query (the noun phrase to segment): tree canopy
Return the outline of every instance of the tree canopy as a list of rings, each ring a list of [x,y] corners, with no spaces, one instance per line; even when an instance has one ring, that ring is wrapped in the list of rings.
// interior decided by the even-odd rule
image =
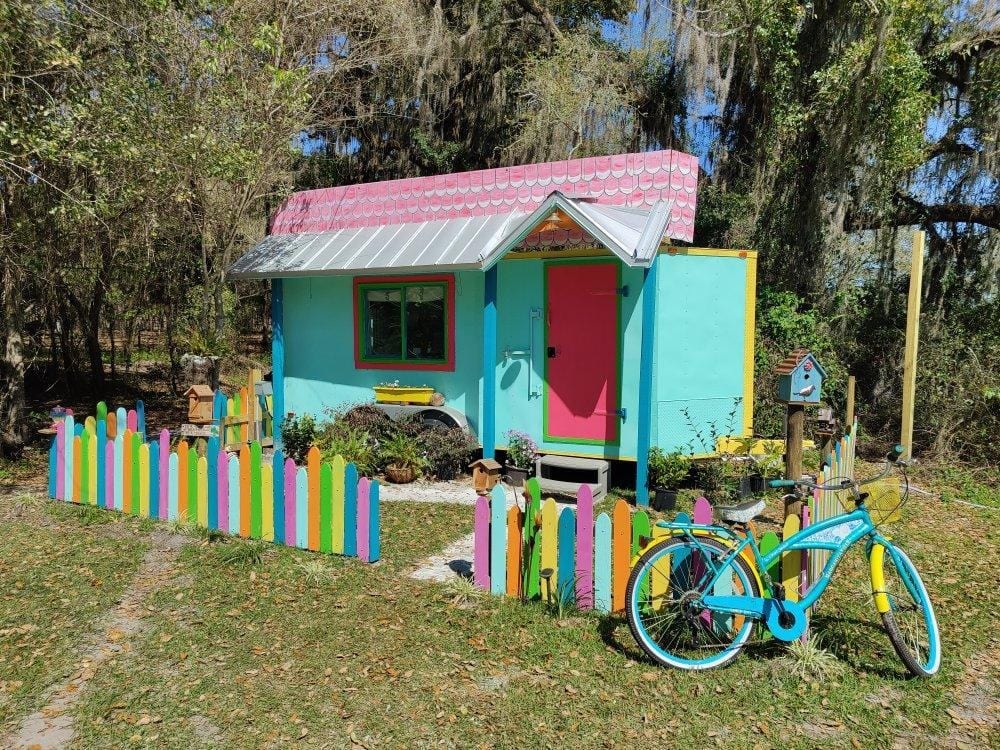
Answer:
[[[761,254],[760,378],[784,347],[805,342],[823,350],[836,369],[856,371],[875,428],[891,424],[896,401],[910,226],[930,235],[924,296],[928,367],[922,373],[924,444],[982,458],[983,435],[997,428],[999,334],[983,321],[997,319],[1000,211],[997,163],[1000,114],[1000,11],[991,0],[765,0],[418,0],[241,2],[8,0],[0,8],[0,253],[3,259],[0,382],[0,446],[15,453],[22,442],[25,373],[45,358],[71,385],[83,378],[100,392],[106,356],[128,355],[151,314],[163,320],[171,363],[182,349],[225,349],[240,308],[223,275],[235,256],[264,233],[269,214],[292,189],[633,150],[676,148],[698,154],[703,168],[695,241],[702,245],[755,247]],[[774,431],[776,416],[764,403],[758,428]]]

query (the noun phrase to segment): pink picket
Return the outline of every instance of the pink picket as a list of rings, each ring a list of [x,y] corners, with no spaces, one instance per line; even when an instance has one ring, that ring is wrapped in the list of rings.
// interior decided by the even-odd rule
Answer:
[[[65,499],[66,495],[65,490],[65,447],[66,443],[65,436],[65,426],[64,422],[61,418],[56,425],[57,464],[56,477],[56,498],[61,499]]]
[[[479,496],[476,501],[474,514],[474,543],[473,580],[475,587],[486,590],[490,590],[489,559],[490,545],[489,541],[490,529],[490,507],[488,499],[483,496]]]
[[[358,482],[357,488],[356,505],[356,550],[358,558],[365,562],[369,562],[369,527],[370,505],[370,481],[363,476]]]
[[[104,508],[114,510],[115,484],[115,448],[113,440],[108,440],[105,444],[105,468],[104,475],[105,481]]]
[[[228,531],[229,527],[229,499],[228,454],[223,448],[218,451],[216,478],[218,490],[217,494],[218,508],[218,529]]]
[[[137,413],[134,409],[130,409],[127,413],[127,429],[133,432],[138,432],[138,417]]]
[[[692,517],[693,523],[701,525],[710,525],[713,521],[713,512],[712,507],[708,500],[704,497],[700,497],[694,502]]]
[[[592,491],[588,485],[584,484],[580,488],[577,494],[576,523],[576,541],[577,547],[575,564],[576,586],[576,604],[581,609],[588,610],[593,608],[593,574],[594,520]]]
[[[159,504],[158,505],[158,518],[162,520],[167,519],[168,513],[168,485],[169,469],[170,435],[168,429],[163,429],[160,434],[159,439],[159,475],[160,479],[158,489]]]
[[[289,458],[285,460],[284,483],[284,491],[285,537],[283,541],[287,546],[296,547],[296,477],[297,469],[293,459]]]

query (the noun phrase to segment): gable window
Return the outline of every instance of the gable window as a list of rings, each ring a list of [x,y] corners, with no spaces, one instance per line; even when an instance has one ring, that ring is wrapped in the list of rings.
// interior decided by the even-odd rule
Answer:
[[[359,368],[392,369],[453,369],[454,347],[454,281],[452,276],[429,277],[355,278],[356,328],[356,363]]]

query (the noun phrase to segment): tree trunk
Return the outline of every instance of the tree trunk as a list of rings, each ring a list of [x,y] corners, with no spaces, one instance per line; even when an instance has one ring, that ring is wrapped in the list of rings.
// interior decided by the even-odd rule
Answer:
[[[25,366],[23,354],[22,305],[19,280],[15,278],[13,264],[7,263],[4,268],[2,281],[3,337],[3,358],[0,362],[0,455],[7,457],[18,457],[23,450],[25,438]]]

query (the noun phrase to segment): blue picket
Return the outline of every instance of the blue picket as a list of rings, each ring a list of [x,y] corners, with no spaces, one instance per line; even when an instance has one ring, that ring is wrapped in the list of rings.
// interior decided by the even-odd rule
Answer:
[[[373,480],[369,490],[369,562],[377,562],[380,558],[380,512],[379,483]]]
[[[506,525],[506,492],[501,484],[497,484],[492,489],[490,501],[490,583],[491,593],[503,595],[506,589],[507,530]]]
[[[601,513],[595,521],[594,568],[594,586],[595,608],[598,612],[607,613],[611,612],[612,600],[611,566],[612,540],[612,525],[611,518],[605,513]]]
[[[561,602],[565,604],[575,602],[576,576],[575,556],[576,538],[576,519],[574,511],[567,507],[561,511],[558,522],[558,536],[557,551],[558,557],[556,590]]]
[[[357,556],[357,539],[356,535],[357,519],[357,494],[358,474],[357,467],[352,463],[348,463],[345,470],[345,493],[344,516],[344,556]]]
[[[149,517],[155,519],[159,517],[159,504],[160,494],[159,490],[160,476],[159,445],[157,440],[149,442],[149,485],[148,489],[149,493]]]
[[[272,459],[273,489],[273,517],[274,539],[279,542],[283,543],[285,538],[285,507],[284,498],[285,482],[284,478],[285,466],[285,458],[282,450],[278,449],[274,453]]]
[[[219,438],[214,436],[208,440],[206,457],[207,461],[207,520],[209,529],[218,529],[219,525],[218,463],[219,449]]]

